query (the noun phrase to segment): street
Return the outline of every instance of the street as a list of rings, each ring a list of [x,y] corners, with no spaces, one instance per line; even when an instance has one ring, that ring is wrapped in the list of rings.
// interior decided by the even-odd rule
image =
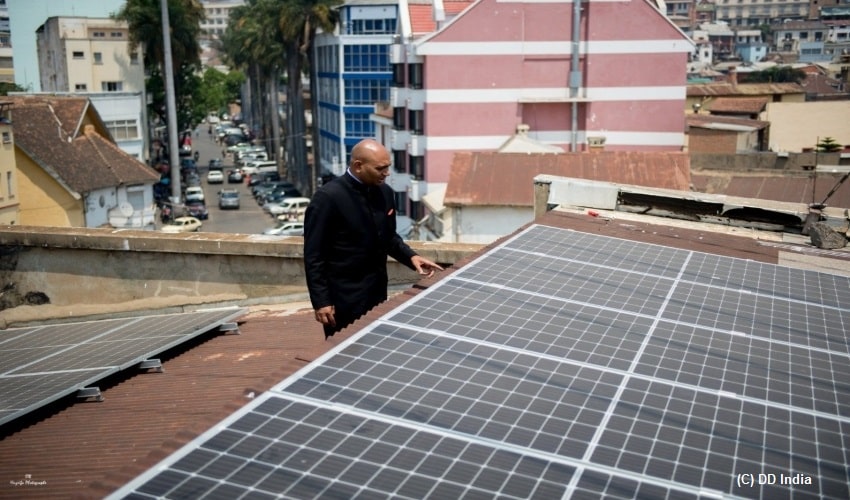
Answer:
[[[208,133],[208,128],[206,122],[197,128],[192,140],[193,150],[199,153],[198,167],[201,175],[206,203],[209,213],[209,218],[203,222],[202,232],[258,234],[275,225],[274,219],[263,211],[253,198],[245,182],[238,184],[228,184],[226,180],[227,173],[234,165],[233,158],[224,158],[224,167],[225,183],[208,185],[206,181],[207,167],[211,158],[221,158],[221,147],[215,143]],[[237,188],[240,192],[240,208],[220,210],[218,206],[218,191],[225,188]],[[163,225],[157,220],[157,229]]]

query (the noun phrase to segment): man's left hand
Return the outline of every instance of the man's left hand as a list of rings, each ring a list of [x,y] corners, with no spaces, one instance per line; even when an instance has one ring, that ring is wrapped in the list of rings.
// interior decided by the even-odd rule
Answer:
[[[444,270],[441,266],[425,258],[418,255],[412,257],[411,261],[416,270],[419,274],[429,278],[432,277],[437,270],[441,271]]]

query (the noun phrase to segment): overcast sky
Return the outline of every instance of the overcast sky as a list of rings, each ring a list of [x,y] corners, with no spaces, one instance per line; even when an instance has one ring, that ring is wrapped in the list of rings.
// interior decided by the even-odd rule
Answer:
[[[123,6],[125,0],[8,0],[7,4],[9,13],[15,82],[29,91],[36,92],[41,91],[39,78],[35,32],[49,17],[58,16],[97,17],[104,18],[117,11]]]

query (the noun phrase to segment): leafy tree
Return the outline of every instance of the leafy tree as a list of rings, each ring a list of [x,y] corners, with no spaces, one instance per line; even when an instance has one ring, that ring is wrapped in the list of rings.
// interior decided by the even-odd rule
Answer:
[[[280,148],[280,121],[277,115],[277,100],[280,74],[282,69],[284,54],[282,38],[277,20],[281,0],[249,0],[245,5],[232,9],[228,26],[221,40],[224,58],[232,67],[241,68],[246,71],[249,81],[247,96],[243,96],[243,106],[248,106],[251,116],[259,118],[261,131],[260,136],[264,139],[271,138],[272,142],[267,144],[273,157],[278,160]]]
[[[194,74],[200,67],[200,23],[204,18],[204,8],[198,0],[168,0],[168,13],[171,31],[171,47],[175,87],[176,113],[180,130],[188,128],[197,120],[197,114],[192,105],[192,93],[197,91],[198,79]],[[113,14],[113,18],[129,23],[130,44],[143,46],[145,66],[150,75],[146,84],[148,92],[152,99],[151,116],[157,117],[163,122],[167,122],[166,104],[163,81],[164,67],[164,43],[162,33],[162,20],[160,8],[160,0],[127,0],[117,13]]]
[[[301,77],[305,67],[309,68],[314,66],[312,46],[317,30],[333,31],[338,19],[336,7],[342,4],[343,0],[282,0],[279,21],[284,40],[287,81],[287,111],[286,116],[288,125],[287,146],[286,150],[288,163],[296,167],[292,180],[305,191],[312,191],[313,181],[307,160],[306,141],[306,122],[302,96],[303,92]],[[320,159],[317,126],[314,126],[313,153],[314,162]],[[314,119],[318,121],[317,98],[313,97],[313,104]],[[315,79],[311,77],[311,89],[316,97]]]
[[[739,73],[739,78],[742,83],[800,83],[806,79],[806,75],[805,71],[787,66],[777,66],[764,70],[747,73]]]
[[[210,112],[218,113],[226,109],[228,104],[239,99],[241,82],[244,81],[244,75],[238,71],[232,71],[228,75],[214,68],[207,68],[200,79],[198,88],[192,99],[193,115],[199,118],[195,121],[200,121]]]
[[[843,146],[835,141],[832,137],[825,137],[817,143],[817,152],[824,152],[828,153],[835,152],[842,150]]]
[[[0,82],[0,95],[7,96],[11,92],[23,92],[28,90],[15,83],[11,82]]]

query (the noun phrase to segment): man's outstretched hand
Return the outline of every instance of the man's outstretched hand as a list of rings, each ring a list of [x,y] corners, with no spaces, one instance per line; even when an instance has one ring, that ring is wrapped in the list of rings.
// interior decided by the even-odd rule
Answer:
[[[444,270],[441,266],[425,258],[418,255],[416,255],[411,258],[412,263],[416,270],[419,274],[430,278],[436,271],[440,271]]]

